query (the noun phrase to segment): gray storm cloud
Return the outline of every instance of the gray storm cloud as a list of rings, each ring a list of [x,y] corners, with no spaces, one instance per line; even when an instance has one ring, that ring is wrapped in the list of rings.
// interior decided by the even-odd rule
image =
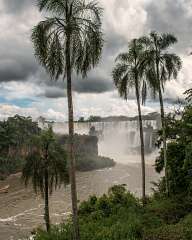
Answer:
[[[192,37],[191,39],[192,31],[192,5],[190,0],[162,0],[160,1],[152,1],[150,5],[148,5],[146,9],[149,14],[148,13],[148,18],[147,25],[148,23],[148,28],[154,30],[152,29],[162,32],[169,32],[173,33],[177,36],[179,41],[177,45],[176,50],[183,53],[184,51],[187,54],[186,50],[191,47],[192,47]]]
[[[137,37],[154,29],[162,32],[166,31],[175,33],[179,39],[179,43],[175,49],[180,53],[185,54],[188,48],[192,47],[192,41],[191,37],[192,33],[192,12],[191,1],[187,0],[162,0],[157,2],[156,0],[121,0],[99,0],[105,9],[103,20],[103,27],[105,39],[105,45],[101,62],[95,70],[91,71],[86,79],[81,79],[81,77],[74,77],[74,90],[79,93],[103,93],[113,90],[114,86],[111,77],[111,71],[114,64],[114,59],[119,52],[125,50],[128,40],[134,37]],[[33,53],[32,45],[30,41],[30,31],[33,25],[39,21],[40,16],[36,7],[36,0],[3,0],[0,13],[3,19],[0,25],[0,29],[5,33],[5,37],[0,37],[0,81],[29,81],[33,80],[38,86],[41,82],[49,87],[56,86],[51,89],[47,90],[45,85],[45,97],[52,98],[64,97],[63,91],[58,90],[65,88],[65,84],[61,81],[53,84],[47,74],[42,74],[42,69],[34,58]],[[165,96],[169,99],[172,98],[171,94],[170,96]],[[9,31],[4,31],[9,28]]]
[[[10,14],[19,14],[23,11],[24,11],[29,8],[32,4],[36,4],[38,2],[35,0],[4,0],[3,2],[5,11]]]

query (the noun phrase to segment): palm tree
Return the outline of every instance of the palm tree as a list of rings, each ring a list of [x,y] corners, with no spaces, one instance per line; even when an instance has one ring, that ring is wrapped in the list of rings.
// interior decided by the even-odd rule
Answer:
[[[26,158],[26,162],[23,168],[22,175],[22,179],[27,187],[31,179],[35,193],[40,192],[45,202],[45,210],[44,217],[47,231],[51,230],[50,229],[49,204],[49,196],[52,192],[55,186],[55,189],[63,183],[68,183],[67,157],[64,151],[55,138],[51,128],[43,131],[40,135],[35,136],[30,140],[29,145],[30,149],[29,153]]]
[[[158,93],[160,105],[161,118],[162,126],[164,160],[165,172],[166,191],[169,195],[168,172],[167,165],[166,142],[166,130],[165,132],[166,124],[164,107],[163,96],[164,87],[166,81],[172,79],[176,79],[179,72],[182,66],[181,59],[176,54],[167,52],[170,46],[177,43],[177,38],[173,35],[168,33],[160,34],[156,32],[151,32],[149,36],[142,38],[141,42],[146,46],[146,50],[145,55],[147,60],[145,62],[145,68],[144,66],[147,81],[152,89],[154,96]]]
[[[114,82],[120,94],[126,101],[128,93],[131,88],[135,88],[135,92],[137,101],[138,111],[138,115],[140,130],[141,153],[142,176],[142,196],[143,202],[144,204],[146,199],[145,186],[145,153],[144,144],[143,127],[141,109],[141,97],[144,104],[146,97],[146,84],[144,80],[142,71],[145,57],[143,53],[144,53],[143,45],[141,44],[139,39],[133,39],[128,46],[128,52],[123,53],[119,54],[116,60],[117,64],[112,73]]]
[[[192,103],[192,88],[190,89],[189,89],[183,93],[186,95],[186,99],[187,103]]]
[[[42,64],[53,79],[57,79],[61,76],[67,79],[68,118],[69,126],[69,135],[70,139],[69,144],[70,172],[72,204],[73,215],[74,237],[76,240],[80,239],[78,223],[77,206],[76,178],[75,173],[74,137],[74,126],[72,90],[72,76],[73,70],[85,77],[88,71],[98,63],[102,52],[103,42],[101,28],[101,20],[102,10],[96,1],[74,0],[38,0],[39,10],[49,12],[49,16],[46,20],[39,22],[39,24],[33,28],[32,37],[32,41],[34,45],[35,53],[40,63]]]

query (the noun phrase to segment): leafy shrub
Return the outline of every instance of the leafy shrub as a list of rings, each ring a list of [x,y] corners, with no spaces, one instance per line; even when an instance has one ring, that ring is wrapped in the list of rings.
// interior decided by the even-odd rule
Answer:
[[[126,191],[125,186],[121,185],[119,186],[115,186],[109,189],[108,195],[104,194],[104,195],[98,198],[95,196],[90,197],[87,201],[82,202],[79,208],[81,239],[86,240],[128,240],[140,240],[142,237],[142,209],[138,199],[136,198],[130,193]],[[48,240],[55,239],[60,240],[71,239],[69,224],[63,224],[60,226],[52,229],[52,233],[48,234],[39,230],[35,240]],[[63,236],[59,235],[63,234]]]
[[[147,233],[146,231],[143,237],[144,240],[192,240],[192,216],[190,213],[189,215],[178,223],[177,224],[165,225],[162,226],[158,228],[150,229],[148,229]]]
[[[126,190],[124,185],[116,185],[109,189],[108,194],[104,194],[102,197],[91,196],[88,200],[81,203],[79,209],[79,218],[81,238],[83,240],[192,240],[192,214],[189,214],[192,208],[192,202],[190,197],[180,195],[170,199],[164,198],[157,198],[151,197],[147,205],[143,207],[140,203],[139,199],[136,198]],[[72,238],[71,234],[72,232],[70,220],[69,222],[53,228],[50,234],[39,230],[35,240],[71,240]]]
[[[77,155],[76,160],[76,166],[77,170],[82,171],[87,171],[99,169],[111,167],[113,167],[115,164],[114,160],[111,159],[106,157],[103,157],[95,155]]]
[[[166,223],[170,224],[171,223],[176,223],[187,214],[192,211],[192,201],[191,197],[189,197],[181,195],[177,195],[171,198],[160,198],[156,199],[154,198],[146,207],[147,212],[151,212],[154,215],[158,217]]]
[[[169,190],[169,194],[173,196],[177,194],[181,194],[182,193],[186,195],[191,195],[192,191],[192,123],[191,125],[192,119],[192,105],[188,105],[184,107],[183,111],[177,111],[174,113],[170,113],[166,118],[166,126],[165,131],[168,142],[167,147],[167,173]],[[164,162],[163,149],[161,149],[159,157],[156,160],[155,167],[157,172],[161,172],[164,168]],[[165,182],[163,177],[158,189],[160,193],[165,192]],[[162,143],[162,129],[159,133],[159,143]]]

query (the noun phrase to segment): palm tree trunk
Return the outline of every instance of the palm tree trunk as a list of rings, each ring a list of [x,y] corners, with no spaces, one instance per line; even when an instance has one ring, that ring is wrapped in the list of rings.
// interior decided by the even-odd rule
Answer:
[[[143,127],[141,111],[140,100],[139,89],[138,82],[136,79],[135,84],[135,86],[137,102],[138,110],[138,114],[140,130],[140,135],[141,151],[141,158],[142,174],[142,196],[143,206],[146,202],[146,197],[145,180],[146,176],[145,175],[145,153],[144,144]]]
[[[164,106],[162,94],[161,88],[159,85],[159,99],[160,103],[161,117],[162,126],[163,136],[163,149],[164,159],[165,173],[165,177],[166,191],[167,195],[169,195],[169,191],[168,178],[167,161],[167,150],[166,137],[165,126],[166,128],[165,119]]]
[[[80,240],[79,226],[78,219],[77,197],[76,183],[75,164],[74,144],[74,127],[73,108],[72,90],[71,71],[71,56],[70,49],[70,36],[68,36],[66,42],[66,57],[67,77],[67,88],[68,108],[68,116],[69,136],[69,149],[70,169],[70,174],[71,190],[72,206],[73,218],[73,222],[74,240]]]
[[[47,163],[46,165],[45,174],[44,178],[45,176],[45,197],[44,195],[45,201],[45,208],[44,208],[45,210],[44,217],[46,225],[47,232],[49,232],[50,228],[50,224],[49,209],[49,191],[48,180],[48,176]]]
[[[165,122],[164,109],[163,98],[161,88],[161,81],[159,69],[159,57],[157,53],[158,53],[157,43],[155,43],[156,49],[156,70],[158,83],[159,99],[160,104],[161,120],[162,127],[163,133],[163,148],[164,158],[165,174],[165,178],[166,192],[169,197],[168,175],[167,168],[167,155],[166,136],[165,129],[166,125]]]

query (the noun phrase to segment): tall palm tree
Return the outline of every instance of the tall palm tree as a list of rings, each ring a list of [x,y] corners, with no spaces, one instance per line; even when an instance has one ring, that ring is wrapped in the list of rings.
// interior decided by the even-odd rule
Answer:
[[[43,131],[40,135],[34,136],[30,141],[29,148],[30,146],[30,152],[26,158],[26,162],[23,168],[22,174],[22,178],[26,186],[28,185],[30,180],[32,180],[33,188],[36,193],[40,192],[45,202],[45,208],[44,217],[47,231],[51,230],[50,229],[49,204],[49,196],[52,192],[54,187],[57,188],[62,183],[68,183],[68,179],[67,160],[65,152],[56,140],[53,133],[52,129],[48,129]]]
[[[119,54],[116,60],[117,64],[113,70],[113,74],[112,72],[114,82],[120,94],[120,96],[127,100],[127,96],[130,89],[134,87],[137,101],[138,111],[138,117],[140,129],[141,154],[142,176],[142,197],[144,204],[146,199],[145,186],[145,153],[144,144],[143,127],[141,109],[141,99],[144,104],[146,96],[146,84],[143,77],[143,69],[142,65],[144,64],[144,49],[142,44],[141,44],[139,39],[133,39],[128,46],[128,51],[124,53]]]
[[[176,79],[179,72],[182,66],[182,63],[180,57],[173,53],[166,52],[173,44],[177,43],[177,39],[174,35],[167,33],[160,34],[156,32],[151,32],[149,36],[142,38],[142,42],[146,47],[145,57],[148,59],[145,62],[145,70],[147,81],[152,89],[154,96],[158,94],[160,104],[160,108],[163,136],[163,144],[164,158],[165,174],[166,190],[167,194],[169,194],[168,171],[167,167],[166,140],[166,132],[165,130],[166,124],[164,107],[163,94],[164,88],[166,81],[172,79]]]
[[[69,126],[69,135],[70,139],[69,146],[70,170],[72,205],[73,215],[74,237],[76,240],[80,239],[78,223],[77,206],[77,196],[76,187],[75,166],[74,143],[74,126],[72,90],[72,76],[73,70],[85,77],[88,71],[98,63],[102,52],[103,42],[101,28],[101,20],[102,10],[96,1],[74,0],[38,0],[39,10],[49,12],[49,17],[42,21],[36,26],[34,28],[32,34],[32,39],[34,46],[35,54],[40,62],[46,69],[53,79],[57,79],[61,76],[67,79],[68,118]]]

